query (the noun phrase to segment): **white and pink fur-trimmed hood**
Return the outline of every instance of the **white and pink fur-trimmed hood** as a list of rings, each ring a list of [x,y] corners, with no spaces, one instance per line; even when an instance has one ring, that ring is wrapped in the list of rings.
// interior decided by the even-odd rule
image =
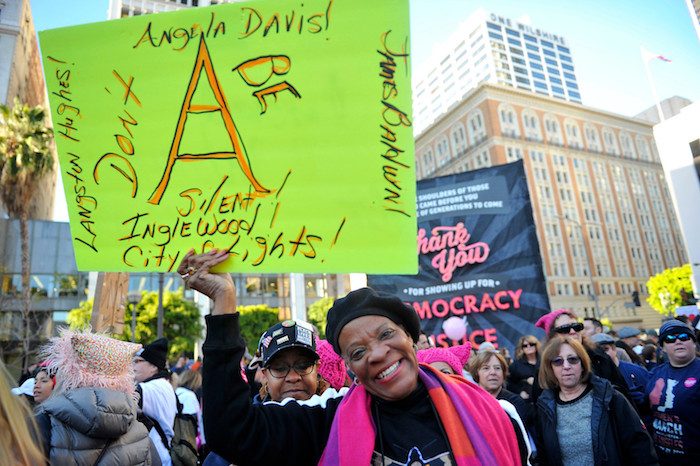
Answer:
[[[136,352],[141,349],[141,345],[114,339],[102,334],[92,333],[89,329],[84,331],[73,331],[67,328],[61,328],[59,337],[54,337],[42,348],[41,353],[49,362],[49,369],[55,371],[57,381],[63,389],[70,389],[88,387],[112,389],[135,396],[135,386],[132,359]]]

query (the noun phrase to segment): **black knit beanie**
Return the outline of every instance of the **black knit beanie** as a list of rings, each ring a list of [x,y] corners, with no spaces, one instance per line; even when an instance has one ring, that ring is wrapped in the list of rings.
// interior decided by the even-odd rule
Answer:
[[[376,315],[383,316],[404,327],[413,340],[417,342],[420,331],[420,323],[417,313],[410,307],[402,302],[398,297],[385,293],[376,291],[370,288],[362,288],[348,293],[345,297],[337,299],[329,310],[327,315],[326,338],[337,354],[341,354],[338,339],[342,328],[348,323],[356,318],[368,315]]]
[[[168,340],[165,338],[160,338],[145,346],[138,355],[142,358],[155,366],[160,370],[165,369],[168,349]]]

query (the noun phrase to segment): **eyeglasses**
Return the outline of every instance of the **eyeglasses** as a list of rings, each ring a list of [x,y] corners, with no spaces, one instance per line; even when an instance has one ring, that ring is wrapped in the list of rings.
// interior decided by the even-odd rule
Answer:
[[[289,365],[273,365],[267,368],[271,375],[276,378],[285,378],[289,373],[292,369],[300,376],[304,376],[310,374],[315,366],[315,362],[307,361],[298,362],[291,366]]]
[[[687,333],[679,333],[681,334],[676,334],[666,335],[663,340],[664,343],[668,343],[671,344],[676,342],[676,340],[681,340],[679,341],[685,342],[691,339],[691,336]]]
[[[522,348],[532,347],[536,347],[536,343],[526,342],[525,341],[522,345]]]
[[[569,334],[572,329],[576,332],[578,332],[582,331],[584,327],[582,323],[580,323],[576,322],[576,323],[567,324],[562,326],[556,327],[553,331],[560,334]]]
[[[551,364],[554,366],[559,367],[563,366],[565,361],[571,366],[578,365],[581,361],[581,359],[577,356],[569,356],[565,359],[561,357],[558,357],[551,360]]]

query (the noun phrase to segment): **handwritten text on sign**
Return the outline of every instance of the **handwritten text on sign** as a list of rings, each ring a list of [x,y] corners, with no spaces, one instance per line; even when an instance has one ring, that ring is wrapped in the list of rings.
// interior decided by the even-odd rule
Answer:
[[[187,249],[225,248],[233,255],[224,268],[241,272],[335,272],[416,273],[415,242],[416,211],[407,4],[406,0],[372,1],[313,0],[294,6],[285,1],[264,0],[192,9],[48,31],[40,33],[44,65],[78,265],[83,270],[173,271]]]

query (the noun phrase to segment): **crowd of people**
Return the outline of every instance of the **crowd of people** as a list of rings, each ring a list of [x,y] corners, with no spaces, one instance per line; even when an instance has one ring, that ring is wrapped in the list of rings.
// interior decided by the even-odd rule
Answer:
[[[421,332],[418,315],[396,297],[363,287],[334,302],[327,315],[326,340],[318,338],[318,330],[306,322],[287,320],[264,330],[252,355],[241,337],[234,288],[230,275],[209,272],[228,257],[225,251],[213,250],[204,254],[187,253],[177,270],[188,286],[212,298],[212,313],[206,317],[207,330],[202,361],[181,360],[168,366],[168,341],[163,338],[142,346],[87,331],[63,330],[42,349],[41,362],[14,387],[5,371],[0,381],[0,465],[268,465],[273,464],[318,465],[684,465],[697,464],[700,457],[700,373],[696,330],[689,321],[665,320],[658,332],[627,327],[612,331],[593,318],[579,319],[571,310],[559,309],[545,315],[535,324],[545,332],[544,340],[525,334],[518,339],[513,356],[491,344],[434,347],[430,337]]]

